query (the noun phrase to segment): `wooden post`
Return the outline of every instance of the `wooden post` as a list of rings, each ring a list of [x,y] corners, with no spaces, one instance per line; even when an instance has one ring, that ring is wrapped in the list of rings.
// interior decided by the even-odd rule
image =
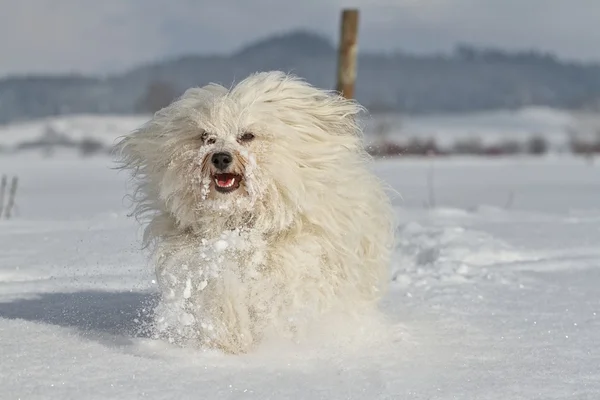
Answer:
[[[359,12],[355,9],[345,9],[342,13],[338,60],[337,89],[345,98],[352,99],[354,96],[354,90],[356,75],[357,42]]]
[[[17,176],[13,176],[10,189],[5,215],[6,219],[10,219],[12,216],[12,212],[13,208],[15,205],[15,199],[18,183],[18,178]]]
[[[3,215],[4,205],[5,193],[7,185],[7,176],[3,174],[0,183],[0,218],[1,220]]]

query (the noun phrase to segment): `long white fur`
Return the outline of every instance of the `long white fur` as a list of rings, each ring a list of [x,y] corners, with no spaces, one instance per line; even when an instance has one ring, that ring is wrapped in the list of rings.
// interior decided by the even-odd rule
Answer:
[[[307,324],[328,313],[342,313],[357,316],[376,308],[378,299],[385,293],[388,280],[388,264],[393,238],[393,212],[383,184],[369,169],[369,157],[363,147],[362,134],[356,117],[363,110],[357,103],[332,92],[321,90],[294,76],[275,71],[253,74],[230,89],[214,84],[188,90],[172,104],[156,113],[149,122],[119,142],[122,167],[132,171],[135,185],[135,216],[148,221],[143,241],[152,246],[162,300],[157,312],[157,325],[162,334],[177,343],[192,343],[233,353],[248,352],[260,343],[266,334],[289,336],[299,335]],[[244,177],[242,189],[226,195],[215,193],[207,165],[209,156],[220,149],[234,153],[236,168]],[[244,132],[252,132],[256,138],[247,144],[235,140]]]

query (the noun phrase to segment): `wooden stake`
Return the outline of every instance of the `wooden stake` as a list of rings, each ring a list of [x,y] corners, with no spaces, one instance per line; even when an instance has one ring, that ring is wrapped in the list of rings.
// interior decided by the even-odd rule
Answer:
[[[15,199],[18,183],[18,177],[14,176],[12,180],[9,195],[6,211],[6,219],[10,219],[12,216],[12,212],[13,208],[15,205]]]
[[[3,174],[0,183],[0,220],[2,217],[4,208],[4,204],[5,194],[7,183],[7,176]]]
[[[338,60],[337,89],[345,98],[352,99],[354,96],[354,89],[356,77],[357,44],[359,12],[355,9],[345,9],[342,13]]]

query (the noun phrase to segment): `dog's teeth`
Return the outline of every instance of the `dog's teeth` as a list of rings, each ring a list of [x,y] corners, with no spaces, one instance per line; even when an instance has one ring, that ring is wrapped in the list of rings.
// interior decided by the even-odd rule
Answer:
[[[235,183],[236,182],[235,178],[231,178],[230,180],[224,181],[219,181],[219,179],[215,178],[215,184],[220,187],[223,188],[228,188],[232,187]]]

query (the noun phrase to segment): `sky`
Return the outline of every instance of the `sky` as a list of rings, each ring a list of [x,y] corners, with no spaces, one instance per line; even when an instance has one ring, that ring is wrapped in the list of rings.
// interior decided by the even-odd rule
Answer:
[[[562,57],[577,60],[600,61],[600,0],[296,0],[95,0],[0,0],[0,75],[34,73],[69,73],[104,74],[123,71],[139,64],[190,53],[226,53],[234,50],[246,43],[269,35],[301,28],[310,29],[327,36],[333,41],[337,40],[340,10],[345,7],[360,8],[359,49],[390,51],[401,50],[422,53],[449,51],[458,43],[470,43],[512,49],[536,49],[552,52]]]

